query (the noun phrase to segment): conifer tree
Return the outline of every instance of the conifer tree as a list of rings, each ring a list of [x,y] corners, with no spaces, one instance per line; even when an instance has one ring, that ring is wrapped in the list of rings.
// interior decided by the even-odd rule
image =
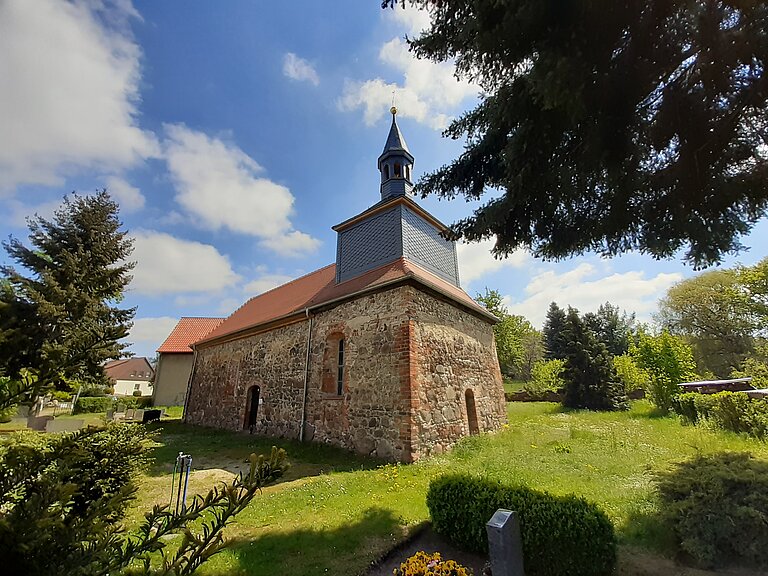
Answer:
[[[563,336],[565,341],[565,366],[563,377],[566,383],[563,405],[574,408],[585,408],[595,410],[624,410],[628,408],[626,395],[613,367],[612,358],[604,344],[600,342],[580,317],[577,310],[569,308],[566,318]]]
[[[520,247],[528,247],[538,256],[555,259],[590,251],[612,254],[636,250],[666,259],[687,248],[685,259],[697,266],[710,265],[740,247],[739,238],[768,212],[768,70],[768,3],[725,0],[641,0],[625,2],[514,0],[400,0],[383,0],[383,6],[414,4],[429,11],[432,26],[409,43],[417,57],[456,63],[457,74],[478,84],[482,91],[478,106],[451,123],[444,135],[468,140],[464,151],[455,161],[424,177],[417,185],[418,192],[451,198],[460,195],[476,202],[491,190],[494,197],[453,227],[456,234],[473,241],[496,236],[496,254],[505,255]]]
[[[104,190],[92,196],[69,195],[50,221],[38,216],[28,219],[30,247],[13,237],[2,244],[9,256],[19,267],[0,266],[0,370],[17,382],[28,382],[12,395],[2,395],[12,404],[53,387],[65,388],[69,379],[100,383],[105,383],[102,367],[104,361],[121,357],[127,345],[119,341],[128,334],[135,309],[119,307],[134,264],[126,261],[132,250],[132,244],[118,219],[118,206]]]
[[[563,332],[565,328],[566,316],[565,312],[553,301],[548,310],[543,330],[543,334],[545,350],[545,358],[549,360],[558,359],[565,359],[565,344]]]

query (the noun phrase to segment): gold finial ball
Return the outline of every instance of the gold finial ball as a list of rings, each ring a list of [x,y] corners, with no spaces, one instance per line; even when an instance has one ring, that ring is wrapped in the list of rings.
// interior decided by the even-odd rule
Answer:
[[[396,115],[397,111],[397,108],[394,106],[392,106],[390,110],[390,112],[394,115]]]

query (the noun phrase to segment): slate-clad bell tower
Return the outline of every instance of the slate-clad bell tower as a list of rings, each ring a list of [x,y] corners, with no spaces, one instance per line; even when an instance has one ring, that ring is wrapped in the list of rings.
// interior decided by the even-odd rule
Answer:
[[[341,283],[400,258],[406,258],[460,288],[457,256],[455,243],[442,237],[449,229],[416,203],[409,195],[413,190],[412,173],[414,158],[409,151],[396,120],[397,109],[392,107],[392,124],[383,152],[378,160],[378,167],[381,174],[381,200],[362,213],[332,228],[337,234],[336,282]]]
[[[407,147],[404,139],[396,122],[396,108],[392,106],[392,125],[382,154],[378,160],[378,167],[381,174],[381,199],[385,200],[391,197],[402,196],[412,192],[413,186],[411,179],[414,159]]]

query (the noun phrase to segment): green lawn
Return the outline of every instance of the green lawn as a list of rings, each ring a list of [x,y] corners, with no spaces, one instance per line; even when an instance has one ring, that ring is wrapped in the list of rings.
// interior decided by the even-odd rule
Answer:
[[[299,575],[358,574],[428,516],[424,498],[430,479],[442,473],[463,471],[525,484],[559,494],[576,493],[600,504],[615,523],[621,542],[627,550],[645,549],[661,555],[668,551],[668,538],[656,523],[651,481],[655,472],[697,452],[708,453],[723,450],[748,450],[768,459],[768,448],[762,443],[727,433],[680,425],[675,417],[658,418],[645,401],[639,401],[628,413],[618,414],[563,411],[559,405],[544,403],[509,403],[509,427],[497,434],[466,438],[449,454],[412,465],[384,465],[325,446],[299,444],[188,427],[175,423],[164,423],[156,452],[157,462],[146,476],[130,524],[135,525],[140,512],[155,502],[167,502],[173,459],[179,450],[192,453],[195,465],[191,488],[200,491],[237,470],[248,453],[266,451],[273,443],[285,447],[294,466],[282,482],[263,491],[227,532],[237,543],[208,563],[200,574]]]

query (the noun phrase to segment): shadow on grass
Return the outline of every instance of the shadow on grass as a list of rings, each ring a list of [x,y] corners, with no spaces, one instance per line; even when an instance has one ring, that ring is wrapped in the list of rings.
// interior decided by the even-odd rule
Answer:
[[[282,481],[289,481],[308,476],[313,476],[323,473],[373,469],[381,465],[383,461],[358,455],[343,449],[327,445],[241,433],[188,425],[178,421],[166,421],[149,426],[159,432],[156,441],[158,445],[153,451],[154,462],[147,473],[151,476],[160,476],[172,473],[178,452],[192,455],[194,470],[221,468],[235,473],[245,468],[250,453],[268,454],[273,446],[285,449],[291,466]]]
[[[676,552],[677,547],[674,532],[662,519],[660,514],[655,510],[633,511],[623,525],[617,528],[617,535],[620,543],[646,549],[665,556],[672,557]]]
[[[280,531],[276,530],[251,539],[235,539],[229,547],[229,554],[234,556],[242,574],[252,575],[291,576],[299,574],[306,576],[337,574],[360,574],[397,544],[403,535],[402,522],[389,511],[370,507],[358,521],[332,529],[301,529]],[[307,509],[307,514],[312,515],[312,511]]]

